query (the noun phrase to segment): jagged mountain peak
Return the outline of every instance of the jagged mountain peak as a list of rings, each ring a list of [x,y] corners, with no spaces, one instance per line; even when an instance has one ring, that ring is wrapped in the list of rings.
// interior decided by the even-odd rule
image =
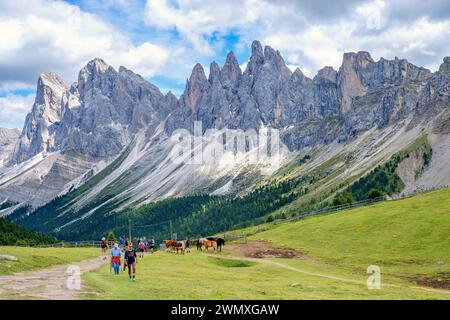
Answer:
[[[208,79],[210,83],[214,83],[212,82],[216,81],[220,80],[220,75],[221,71],[219,65],[214,61],[210,64],[210,68],[209,77]]]
[[[95,58],[90,61],[87,64],[83,69],[94,70],[99,73],[103,73],[107,71],[110,66],[110,65],[106,63],[103,59],[99,58]]]
[[[348,52],[344,53],[343,58],[343,66],[347,63],[355,63],[363,67],[364,67],[369,63],[374,62],[369,52],[365,51],[359,51],[357,52]]]
[[[221,80],[222,84],[226,87],[231,87],[237,85],[242,75],[242,71],[241,70],[238,62],[233,52],[231,50],[227,55],[226,61],[225,62],[221,71]]]
[[[58,88],[62,90],[66,90],[68,86],[67,85],[61,77],[57,74],[53,72],[44,72],[39,75],[38,82],[38,91],[40,87],[47,86],[51,87],[55,89]]]
[[[23,129],[14,150],[11,160],[13,164],[22,162],[31,158],[37,154],[44,151],[52,151],[55,147],[55,133],[61,119],[61,104],[64,96],[68,89],[68,87],[61,78],[57,74],[50,72],[45,72],[39,76],[37,85],[35,101],[31,111],[26,117]]]
[[[264,55],[263,50],[261,43],[257,40],[255,40],[252,42],[251,49],[251,58],[249,59],[264,59]]]
[[[189,80],[190,84],[201,83],[203,83],[207,81],[207,80],[203,66],[199,63],[196,63],[196,64],[193,69]]]
[[[317,74],[314,78],[314,80],[320,80],[324,79],[329,81],[333,83],[336,83],[337,81],[337,72],[333,67],[329,66],[325,66],[325,67],[319,70]]]

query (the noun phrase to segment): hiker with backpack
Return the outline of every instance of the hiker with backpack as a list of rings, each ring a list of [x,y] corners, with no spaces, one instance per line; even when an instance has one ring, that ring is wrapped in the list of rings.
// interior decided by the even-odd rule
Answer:
[[[155,248],[155,241],[153,237],[152,237],[150,241],[149,240],[150,246],[149,244],[150,250],[150,252],[153,253]]]
[[[108,247],[108,244],[105,238],[106,237],[103,237],[100,243],[102,255],[102,259],[105,260],[106,260],[107,256],[106,258],[106,251]]]
[[[111,257],[111,267],[113,267],[115,275],[119,275],[121,262],[121,250],[118,244],[116,243],[115,243],[113,248],[112,248],[110,253]]]
[[[130,241],[128,248],[125,252],[124,259],[128,267],[129,280],[135,281],[136,279],[135,277],[136,271],[137,255],[135,251],[131,242]]]
[[[140,254],[140,256],[142,259],[144,254],[145,248],[145,246],[143,241],[141,240],[139,240],[138,245],[138,250]]]

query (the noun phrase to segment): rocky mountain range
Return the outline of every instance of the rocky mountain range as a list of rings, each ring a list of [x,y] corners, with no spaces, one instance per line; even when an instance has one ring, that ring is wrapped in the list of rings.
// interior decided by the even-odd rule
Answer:
[[[421,178],[408,182],[408,192],[450,184],[450,171],[441,162],[448,163],[450,155],[445,146],[450,146],[450,58],[446,57],[438,71],[432,72],[402,59],[374,61],[368,52],[345,53],[339,70],[324,66],[311,80],[300,69],[290,70],[278,51],[254,41],[251,47],[251,55],[245,70],[241,70],[234,54],[230,51],[223,66],[211,62],[208,75],[200,64],[195,65],[182,95],[178,98],[170,92],[165,94],[142,77],[123,67],[116,70],[101,59],[93,59],[79,72],[78,80],[69,86],[55,73],[44,73],[39,77],[35,102],[26,118],[22,133],[0,130],[1,158],[4,164],[0,171],[0,201],[8,200],[15,205],[0,212],[7,215],[24,204],[36,208],[57,197],[96,180],[68,206],[74,211],[87,207],[85,218],[107,203],[115,203],[117,208],[135,206],[158,199],[195,193],[232,194],[244,192],[264,179],[260,167],[236,163],[227,166],[181,165],[170,162],[169,155],[174,145],[171,135],[176,129],[184,128],[192,132],[194,121],[201,121],[204,129],[257,129],[268,127],[279,129],[285,149],[283,163],[269,170],[273,175],[307,154],[313,159],[298,172],[313,170],[340,154],[347,155],[346,161],[333,164],[328,173],[339,172],[333,179],[344,182],[362,176],[425,133],[436,152]],[[435,178],[439,167],[440,180]]]

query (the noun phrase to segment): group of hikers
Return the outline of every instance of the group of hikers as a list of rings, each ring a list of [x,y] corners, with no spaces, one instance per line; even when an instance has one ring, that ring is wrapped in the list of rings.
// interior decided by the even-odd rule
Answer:
[[[141,259],[146,252],[154,253],[155,249],[155,241],[152,237],[149,241],[144,237],[143,239],[139,239],[135,250],[131,240],[126,237],[120,237],[118,242],[114,242],[113,246],[110,251],[110,268],[114,270],[115,276],[120,274],[121,263],[123,257],[123,273],[128,267],[128,272],[129,280],[134,281],[136,280],[136,267],[138,255]],[[208,251],[210,247],[216,253],[223,248],[221,247],[226,244],[224,238],[216,238],[210,237],[208,238],[199,238],[193,241],[197,244],[197,250],[203,250],[202,248]],[[183,255],[185,251],[190,252],[189,248],[192,240],[188,239],[182,241],[170,240],[165,240],[162,249],[178,253],[179,249]],[[107,258],[107,249],[109,249],[108,241],[103,237],[100,243],[102,253],[102,257],[105,261]]]
[[[134,281],[136,280],[136,265],[138,256],[143,259],[144,253],[147,252],[153,253],[155,249],[155,241],[152,237],[149,241],[146,238],[138,240],[137,245],[137,250],[134,249],[132,241],[125,237],[120,237],[119,241],[114,243],[113,247],[110,251],[111,264],[111,268],[114,269],[114,274],[119,276],[120,272],[121,262],[123,257],[123,269],[124,273],[127,267],[128,269],[129,280]],[[100,243],[102,254],[103,259],[106,260],[107,259],[106,254],[107,249],[109,248],[108,241],[103,237]]]

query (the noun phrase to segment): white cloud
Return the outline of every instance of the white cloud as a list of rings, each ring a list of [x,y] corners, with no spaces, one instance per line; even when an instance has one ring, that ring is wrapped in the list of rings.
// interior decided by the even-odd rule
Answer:
[[[241,28],[245,29],[247,26],[257,22],[263,9],[267,5],[264,1],[250,0],[206,1],[194,0],[181,0],[176,2],[176,5],[172,5],[166,0],[148,0],[146,7],[146,22],[152,26],[164,29],[174,29],[186,40],[201,54],[209,55],[213,53],[213,49],[206,38],[216,33],[225,33],[235,28]]]
[[[15,128],[22,128],[26,115],[30,110],[35,98],[35,94],[31,94],[24,96],[11,94],[4,97],[0,97],[0,127]]]
[[[79,7],[60,1],[31,0],[25,1],[7,2],[0,14],[0,37],[2,41],[0,48],[0,78],[4,81],[20,81],[28,83],[35,82],[40,72],[53,71],[61,74],[66,81],[73,81],[76,77],[78,70],[88,61],[95,57],[100,57],[115,67],[122,65],[129,67],[137,67],[143,75],[151,76],[163,69],[168,57],[168,49],[148,41],[143,43],[138,46],[133,44],[129,38],[120,32],[120,26],[114,26],[95,15],[81,11]]]
[[[316,5],[309,1],[286,1],[282,0],[268,1],[240,0],[221,1],[177,0],[173,1],[159,0],[148,0],[146,11],[147,24],[162,29],[176,30],[200,55],[211,55],[215,48],[209,39],[216,34],[222,35],[230,31],[237,33],[248,48],[252,40],[257,39],[279,50],[286,59],[287,63],[300,66],[303,72],[312,77],[322,67],[330,65],[337,69],[341,65],[343,52],[353,51],[369,51],[376,60],[380,57],[391,58],[398,56],[429,68],[436,69],[440,63],[442,57],[450,52],[450,43],[444,39],[450,35],[450,16],[443,13],[439,15],[440,19],[432,19],[439,14],[425,8],[420,13],[414,8],[404,4],[400,6],[384,0],[358,1],[345,1],[345,7],[332,1],[324,1]],[[413,12],[408,19],[396,20],[395,10],[398,6],[406,17],[409,10]]]
[[[131,48],[127,51],[122,53],[119,57],[120,61],[129,68],[138,73],[144,77],[149,77],[155,74],[161,66],[164,66],[170,55],[169,51],[159,46],[147,42],[139,46]]]

